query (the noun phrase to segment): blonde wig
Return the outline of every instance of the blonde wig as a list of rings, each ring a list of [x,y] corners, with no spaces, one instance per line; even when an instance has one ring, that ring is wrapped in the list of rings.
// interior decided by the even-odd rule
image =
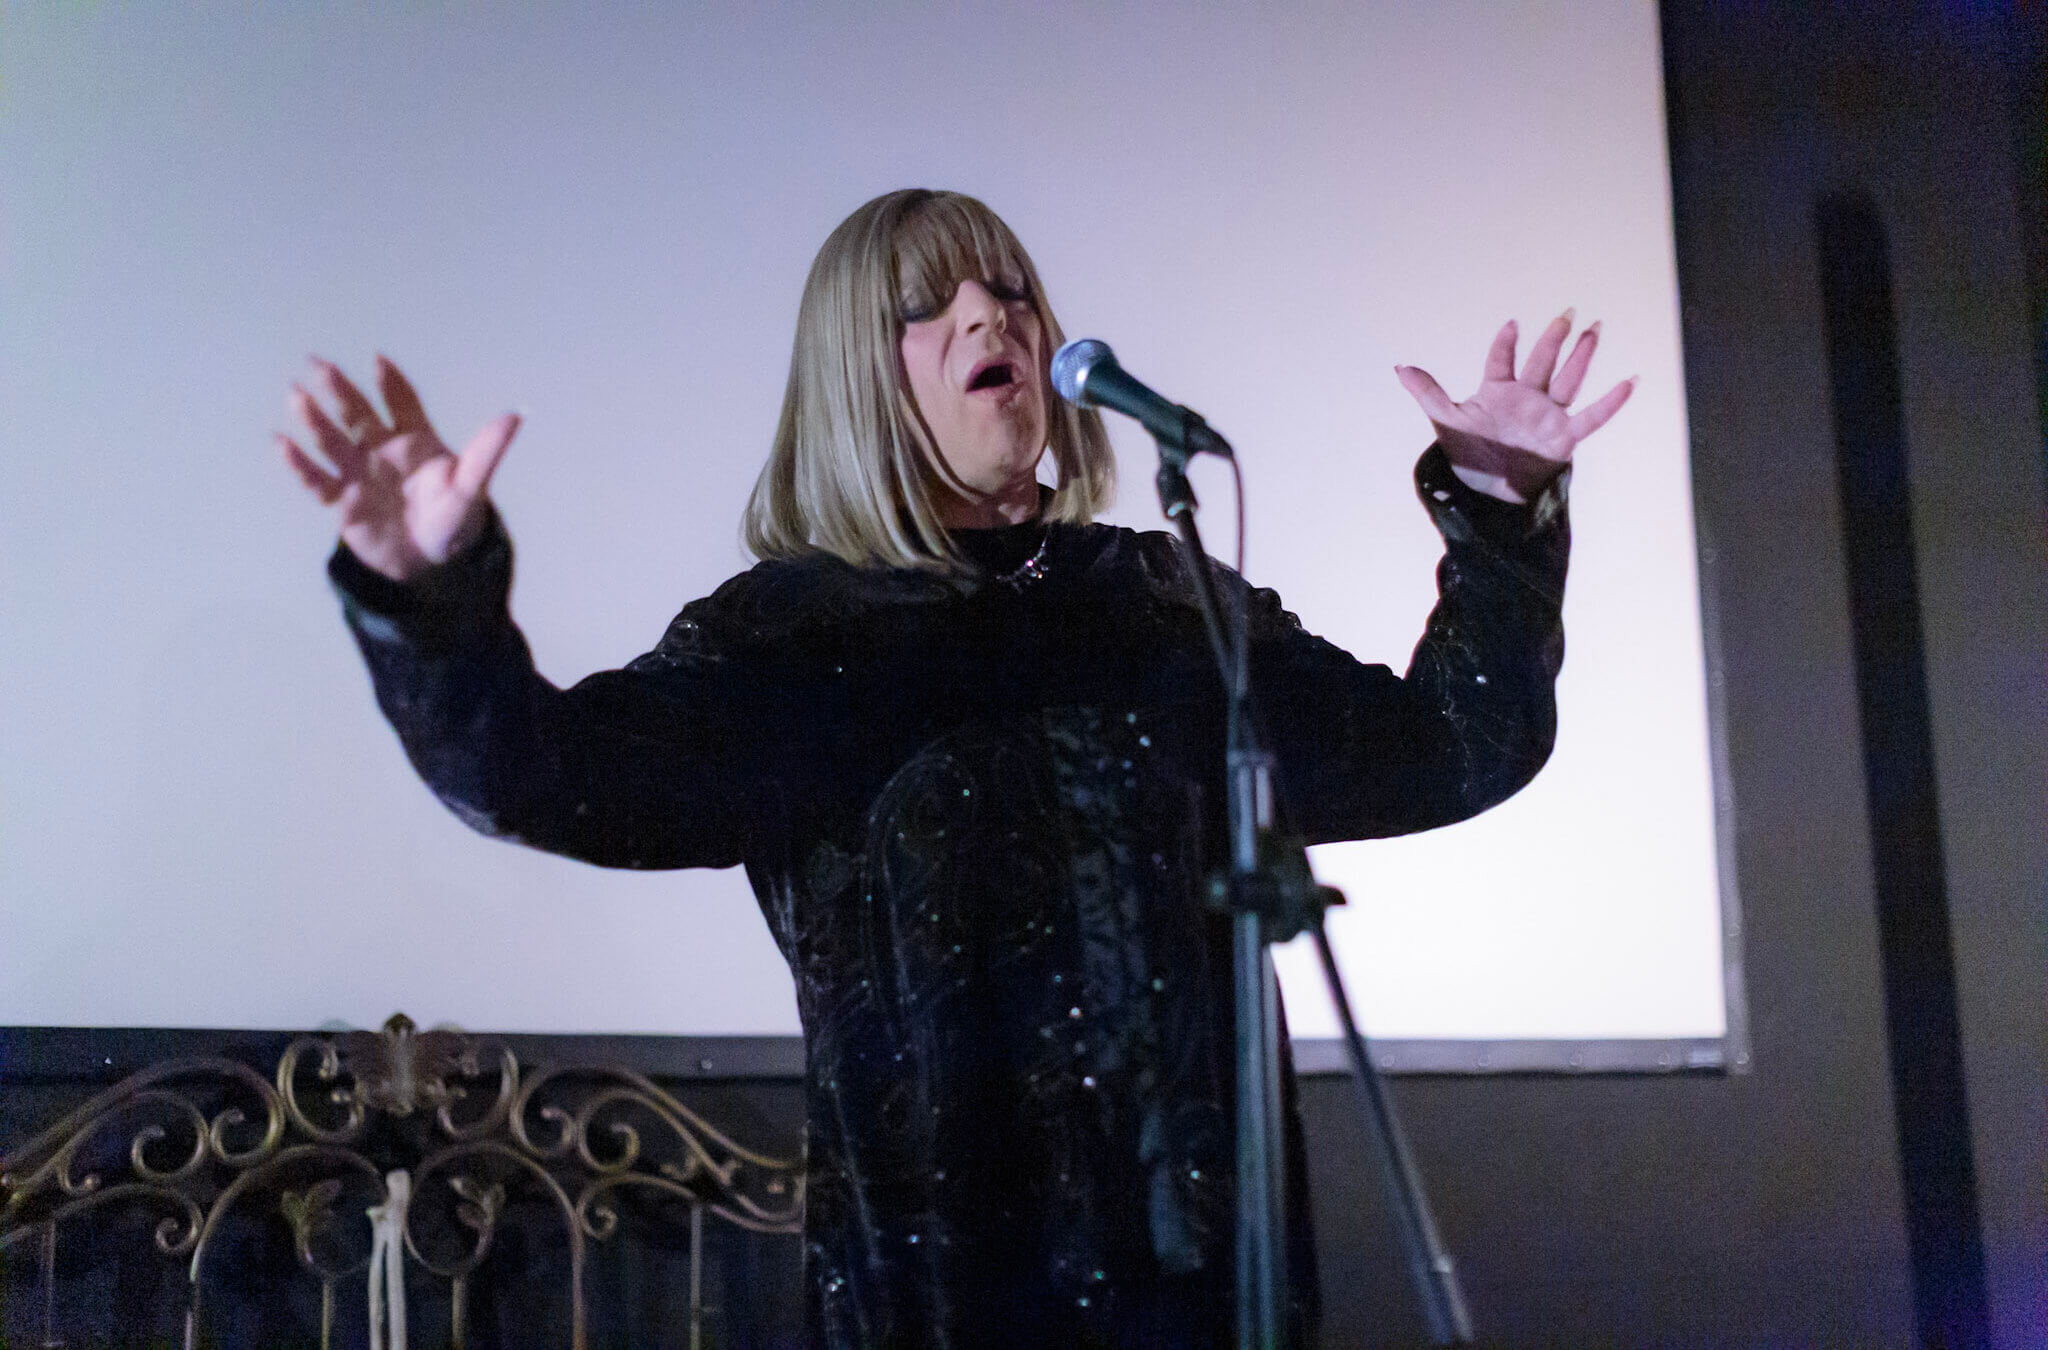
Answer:
[[[860,207],[831,233],[812,264],[801,301],[785,397],[771,452],[751,496],[743,524],[744,543],[758,559],[789,558],[825,552],[858,566],[960,570],[967,566],[950,543],[936,507],[946,469],[908,387],[900,356],[906,316],[942,312],[963,280],[997,283],[1027,295],[1042,326],[1048,355],[1065,341],[1029,256],[1007,226],[983,202],[955,193],[906,188],[877,198]],[[1040,380],[1057,483],[1044,519],[1085,524],[1111,500],[1115,463],[1099,413],[1074,408],[1057,397],[1043,368]]]

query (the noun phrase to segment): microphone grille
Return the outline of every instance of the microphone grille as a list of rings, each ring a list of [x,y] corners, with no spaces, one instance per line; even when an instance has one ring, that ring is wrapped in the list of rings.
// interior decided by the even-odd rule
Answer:
[[[1054,389],[1064,400],[1077,406],[1086,406],[1083,396],[1083,387],[1090,369],[1101,361],[1115,362],[1109,345],[1092,337],[1071,340],[1057,351],[1051,363],[1050,374]]]

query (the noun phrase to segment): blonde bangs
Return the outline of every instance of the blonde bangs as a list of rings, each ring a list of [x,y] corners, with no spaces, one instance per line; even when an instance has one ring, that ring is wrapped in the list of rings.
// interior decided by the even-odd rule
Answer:
[[[745,546],[758,558],[791,558],[824,552],[856,565],[966,571],[941,522],[933,486],[940,480],[937,450],[904,380],[900,351],[906,315],[943,311],[964,279],[996,284],[1029,299],[1041,320],[1048,353],[1064,341],[1032,262],[1008,227],[980,201],[960,194],[907,189],[874,199],[848,217],[829,236],[812,265],[801,303],[788,383],[774,442],[742,521]],[[1092,520],[1114,494],[1114,459],[1098,413],[1069,406],[1051,391],[1048,372],[1039,371],[1057,482],[1045,519],[1078,524]]]
[[[893,258],[900,318],[942,312],[964,281],[974,280],[1041,301],[1029,263],[1015,237],[991,211],[973,198],[939,197],[905,214],[894,235]]]

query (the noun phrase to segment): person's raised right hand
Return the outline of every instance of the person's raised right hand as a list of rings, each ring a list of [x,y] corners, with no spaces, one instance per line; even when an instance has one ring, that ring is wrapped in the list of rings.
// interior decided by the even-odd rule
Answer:
[[[331,469],[317,461],[288,436],[278,434],[286,459],[305,486],[325,504],[340,506],[340,538],[364,564],[394,581],[407,582],[479,538],[489,517],[487,485],[521,424],[517,414],[506,414],[485,425],[458,455],[450,451],[431,426],[416,391],[393,363],[378,356],[378,384],[390,414],[388,424],[368,398],[332,363],[313,357],[318,379],[337,406],[339,417],[332,417],[304,387],[294,384],[291,402]]]

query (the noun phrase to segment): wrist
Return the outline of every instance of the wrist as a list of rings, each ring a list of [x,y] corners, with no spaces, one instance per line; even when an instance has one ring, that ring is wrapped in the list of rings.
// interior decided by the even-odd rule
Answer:
[[[479,497],[456,527],[439,554],[429,565],[443,565],[473,548],[486,534],[495,513],[487,499]]]
[[[1446,539],[1461,540],[1483,536],[1501,541],[1530,538],[1547,533],[1563,522],[1571,474],[1570,463],[1560,465],[1524,500],[1512,500],[1486,491],[1484,485],[1471,482],[1471,475],[1486,471],[1454,464],[1440,441],[1425,451],[1415,466],[1415,485],[1421,500]],[[1511,480],[1500,480],[1509,492],[1522,491],[1524,486]]]
[[[1518,491],[1504,474],[1490,473],[1453,462],[1448,466],[1458,480],[1474,491],[1503,502],[1515,505],[1526,505],[1530,497]]]
[[[358,630],[413,642],[425,648],[451,649],[473,640],[503,618],[512,574],[511,544],[494,511],[487,511],[479,538],[440,564],[422,563],[403,581],[368,563],[343,540],[328,561],[328,574]]]

